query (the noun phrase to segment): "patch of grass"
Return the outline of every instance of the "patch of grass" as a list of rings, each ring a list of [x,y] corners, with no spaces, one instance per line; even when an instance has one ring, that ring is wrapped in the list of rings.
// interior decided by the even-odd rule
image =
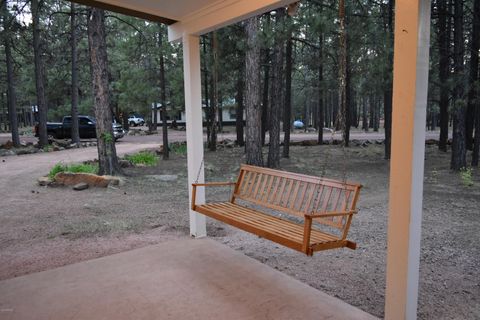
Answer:
[[[48,175],[50,179],[53,179],[57,173],[61,172],[82,173],[88,173],[97,174],[98,172],[98,165],[88,164],[77,164],[65,165],[61,163],[57,163],[50,171]]]
[[[473,178],[473,172],[472,168],[462,168],[460,171],[460,176],[464,185],[468,187],[470,187],[474,185]]]
[[[124,157],[132,163],[132,164],[137,165],[155,166],[158,162],[158,158],[156,154],[152,152],[144,151],[132,155],[128,155]]]
[[[181,155],[185,155],[187,152],[187,147],[186,143],[173,143],[171,144],[170,145],[170,150],[175,153]]]

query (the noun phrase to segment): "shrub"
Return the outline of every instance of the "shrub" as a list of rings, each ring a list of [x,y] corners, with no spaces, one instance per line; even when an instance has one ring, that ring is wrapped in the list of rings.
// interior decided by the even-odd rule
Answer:
[[[183,155],[187,153],[187,147],[186,143],[173,143],[171,144],[170,145],[170,150],[175,153],[181,155]]]
[[[88,164],[78,164],[64,165],[60,163],[57,163],[50,171],[48,175],[50,179],[53,179],[57,173],[61,172],[82,173],[86,173],[97,174],[98,172],[98,165]]]
[[[137,165],[155,166],[158,161],[158,157],[152,152],[144,151],[132,155],[128,155],[124,157],[132,163],[132,164]]]
[[[460,172],[460,176],[464,185],[468,187],[470,187],[474,185],[472,174],[473,172],[472,168],[462,168]]]

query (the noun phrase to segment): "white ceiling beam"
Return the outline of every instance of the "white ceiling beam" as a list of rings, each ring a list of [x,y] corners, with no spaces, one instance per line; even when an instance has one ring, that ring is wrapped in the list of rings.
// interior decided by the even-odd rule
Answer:
[[[180,41],[184,35],[201,35],[220,28],[278,8],[299,1],[296,0],[221,0],[181,18],[179,22],[170,25],[168,29],[169,41]]]

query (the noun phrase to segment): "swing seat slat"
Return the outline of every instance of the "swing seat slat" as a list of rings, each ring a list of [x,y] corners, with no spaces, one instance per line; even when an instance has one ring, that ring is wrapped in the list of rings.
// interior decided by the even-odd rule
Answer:
[[[192,210],[200,213],[295,250],[311,255],[316,251],[346,247],[352,249],[356,249],[356,244],[346,239],[353,215],[356,214],[355,206],[358,198],[361,185],[265,168],[246,165],[242,165],[236,183],[215,183],[193,184]],[[196,187],[224,186],[225,185],[235,185],[233,193],[229,202],[222,202],[202,204],[195,204]]]

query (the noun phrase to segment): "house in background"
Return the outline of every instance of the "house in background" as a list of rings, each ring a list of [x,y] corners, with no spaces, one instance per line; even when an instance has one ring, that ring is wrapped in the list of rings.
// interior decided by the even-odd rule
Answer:
[[[221,122],[223,126],[224,125],[235,125],[236,120],[237,116],[236,111],[236,101],[232,98],[224,99],[219,107],[220,112],[217,116],[217,120]],[[167,123],[171,123],[174,119],[178,125],[186,125],[186,120],[185,109],[183,105],[181,109],[173,107],[167,102]],[[152,103],[151,108],[151,118],[153,123],[154,113],[157,112],[157,124],[161,125],[162,121],[161,116],[161,111],[162,103]],[[203,123],[206,124],[206,105],[204,101],[202,104],[202,113]],[[245,121],[245,112],[242,117]]]

